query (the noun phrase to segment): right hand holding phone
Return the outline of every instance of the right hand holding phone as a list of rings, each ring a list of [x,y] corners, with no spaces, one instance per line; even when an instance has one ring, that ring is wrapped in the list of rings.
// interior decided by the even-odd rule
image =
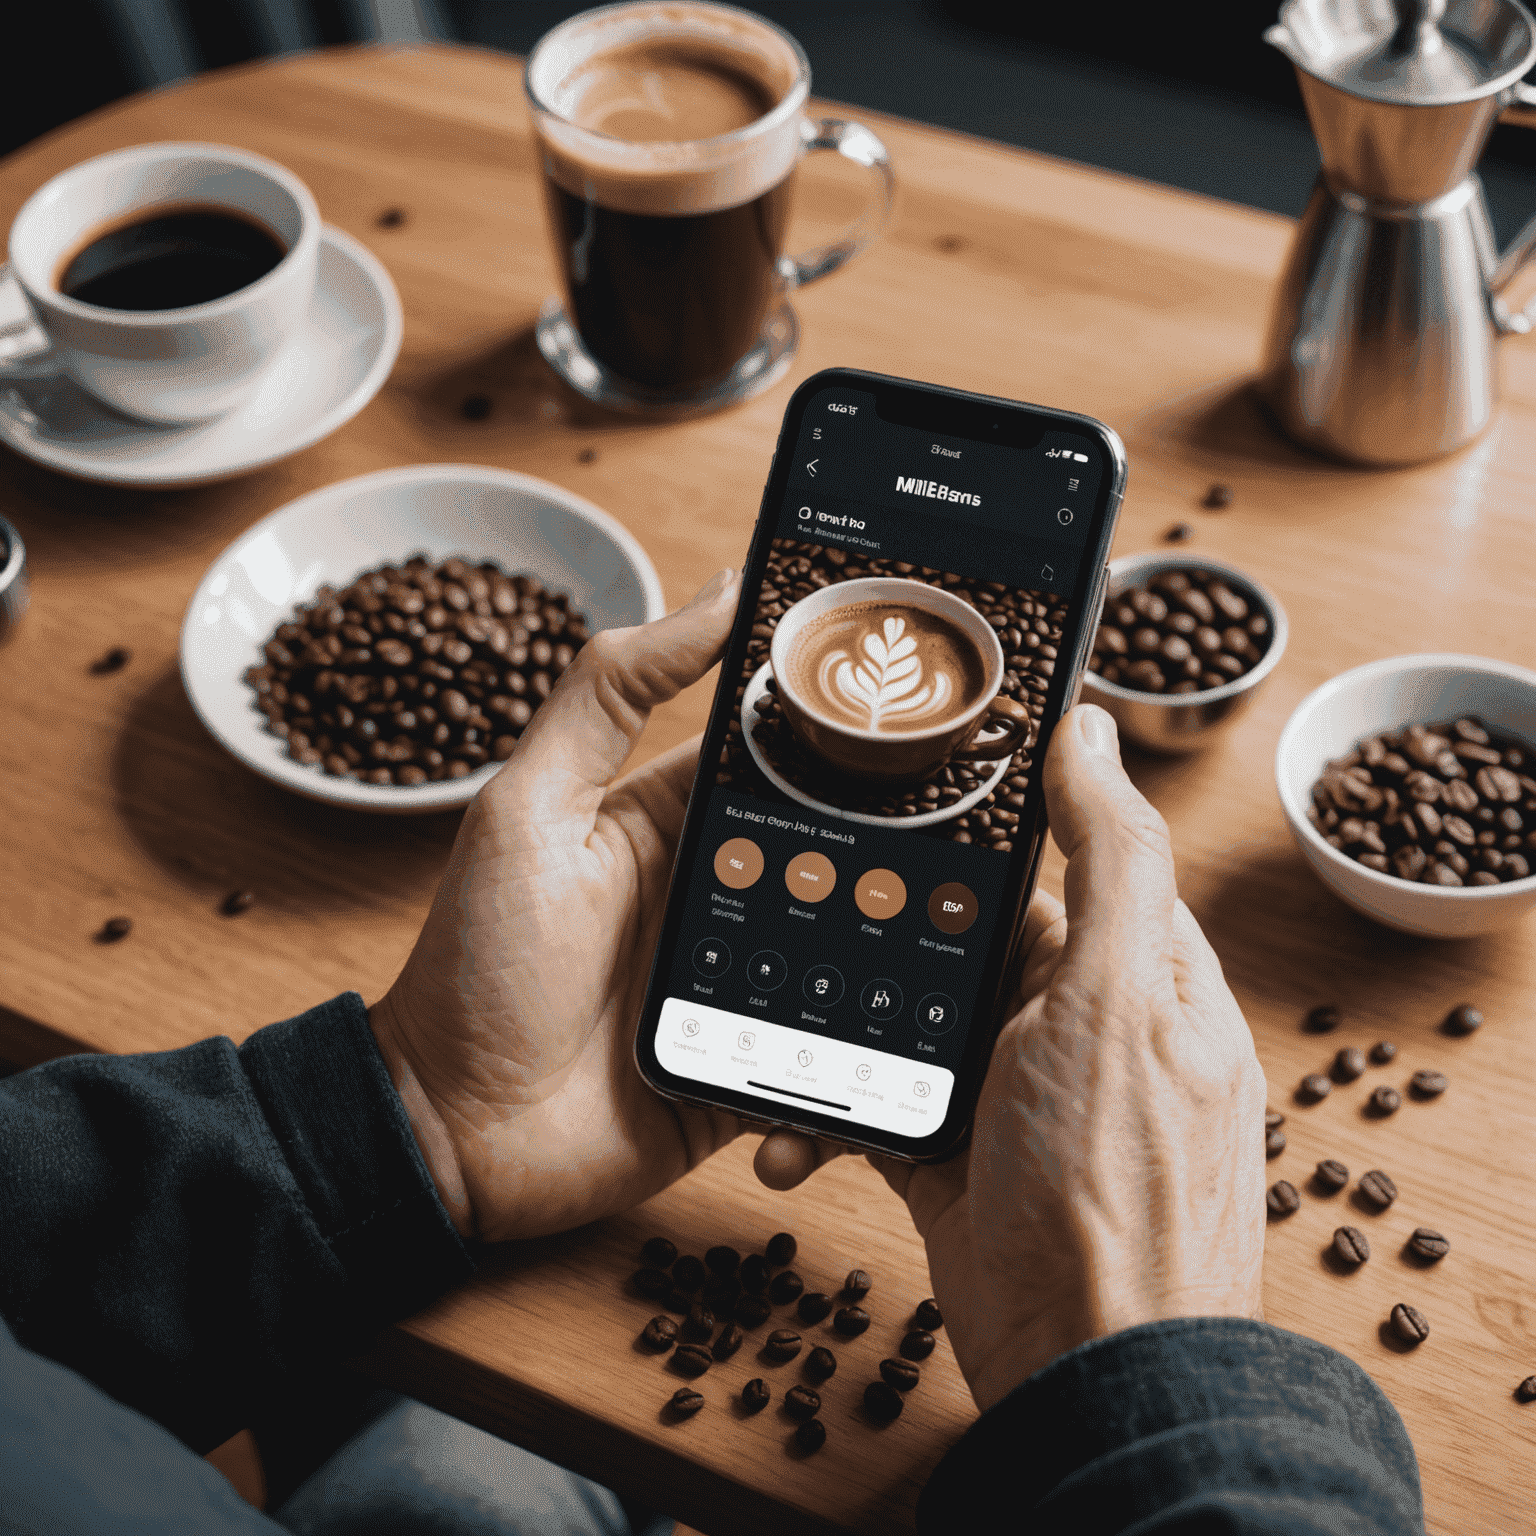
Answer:
[[[944,1165],[924,1166],[871,1158],[908,1206],[926,1245],[932,1282],[958,1362],[983,1411],[1062,1353],[1086,1341],[1138,1324],[1176,1316],[1260,1316],[1264,1230],[1263,1077],[1246,1024],[1205,936],[1177,893],[1166,825],[1123,773],[1113,718],[1093,705],[1075,708],[1054,734],[1043,772],[1051,829],[1067,859],[1066,906],[1037,893],[1029,915],[1022,1006],[998,1037],[967,1150]]]

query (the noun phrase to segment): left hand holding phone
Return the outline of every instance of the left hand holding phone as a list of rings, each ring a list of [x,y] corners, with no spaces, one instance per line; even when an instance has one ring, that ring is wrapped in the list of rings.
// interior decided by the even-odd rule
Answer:
[[[398,979],[369,1012],[373,1032],[433,1179],[461,1236],[497,1241],[562,1231],[633,1206],[676,1180],[743,1131],[737,1116],[667,1103],[643,1082],[634,1064],[631,1038],[661,924],[672,863],[697,762],[698,740],[683,744],[620,780],[617,776],[654,708],[702,678],[722,653],[737,606],[740,577],[729,570],[718,573],[688,605],[654,624],[596,634],[531,721],[513,756],[470,806],[422,933]],[[778,1188],[798,1183],[834,1150],[800,1134],[774,1133],[758,1154]]]

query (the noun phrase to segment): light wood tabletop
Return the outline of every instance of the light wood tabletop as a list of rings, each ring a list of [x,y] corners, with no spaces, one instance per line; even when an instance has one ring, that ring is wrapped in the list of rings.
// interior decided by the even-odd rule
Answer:
[[[100,151],[162,138],[227,141],[277,158],[310,184],[326,220],[363,240],[391,272],[405,303],[405,347],[384,391],[351,423],[293,459],[227,484],[163,494],[87,486],[0,455],[0,507],[27,540],[33,609],[0,658],[0,1055],[23,1066],[67,1051],[146,1051],[250,1031],[350,987],[376,999],[401,965],[444,865],[458,818],[376,819],[306,803],[236,766],[198,724],[177,675],[178,626],[201,573],[240,530],[301,493],[362,472],[417,462],[475,462],[535,473],[594,500],[632,529],[655,561],[671,604],[745,553],[781,412],[795,383],[827,365],[855,366],[1084,411],[1111,423],[1128,442],[1132,474],[1116,551],[1150,548],[1176,520],[1194,525],[1189,551],[1229,559],[1275,589],[1291,617],[1291,648],[1249,714],[1206,755],[1130,765],[1171,826],[1182,892],[1214,943],[1251,1026],[1290,1145],[1269,1169],[1303,1189],[1302,1209],[1268,1233],[1267,1316],[1343,1350],[1370,1371],[1402,1412],[1421,1458],[1430,1530],[1444,1536],[1500,1536],[1532,1528],[1536,1415],[1511,1390],[1536,1369],[1536,923],[1465,942],[1415,941],[1369,924],[1321,888],[1291,843],[1273,785],[1274,743],[1295,704],[1326,677],[1369,659],[1410,651],[1460,651],[1531,663],[1536,620],[1536,340],[1506,342],[1508,400],[1493,430],[1460,456],[1410,471],[1362,472],[1310,459],[1276,440],[1245,394],[1291,225],[1283,219],[865,113],[892,150],[901,191],[890,229],[853,267],[797,296],[804,344],[791,374],[747,406],[702,420],[653,426],[605,416],[557,384],[534,348],[531,323],[555,281],[516,60],[482,51],[427,48],[325,52],[226,72],[129,100],[51,134],[0,163],[0,223],[55,172]],[[877,1432],[854,1405],[928,1284],[905,1211],[864,1162],[844,1158],[790,1197],[757,1186],[742,1142],[639,1211],[502,1255],[471,1284],[380,1338],[368,1365],[386,1379],[713,1532],[907,1528],[923,1478],[975,1414],[943,1340],[901,1420]],[[797,1380],[797,1366],[766,1372],[750,1348],[708,1377],[709,1411],[675,1427],[659,1411],[679,1380],[633,1343],[651,1308],[624,1288],[645,1236],[754,1249],[780,1228],[798,1234],[805,1277],[829,1289],[856,1263],[874,1274],[872,1331],[850,1347],[827,1393],[828,1448],[796,1460],[777,1409],[746,1420],[725,1399],[750,1374]],[[864,192],[858,169],[823,156],[803,169],[792,247],[825,239]],[[1402,1196],[1380,1217],[1311,1194],[1305,1177],[1322,1157],[1390,1172]],[[1305,1109],[1291,1095],[1339,1046],[1398,1042],[1398,1060]],[[1372,1088],[1432,1065],[1451,1078],[1444,1096],[1375,1122],[1361,1112]],[[640,746],[642,760],[701,728],[712,678],[658,713]],[[1332,1230],[1348,1219],[1368,1231],[1375,1258],[1348,1277],[1323,1262]],[[1423,1310],[1434,1331],[1416,1352],[1398,1351],[1380,1329],[1398,1300]],[[1449,1235],[1450,1256],[1424,1271],[1399,1253],[1420,1222]],[[1480,1033],[1452,1041],[1436,1025],[1462,1001],[1488,1015]],[[1301,1032],[1305,1011],[1336,1002],[1346,1022],[1327,1038]],[[123,671],[91,676],[90,661],[117,644],[134,651]],[[91,936],[114,914],[132,916],[132,936],[106,947]],[[220,916],[221,898],[239,886],[258,896],[243,917]],[[1234,490],[1226,511],[1199,508],[1213,480]],[[491,398],[486,420],[460,415],[469,394]],[[1051,852],[1043,884],[1060,890],[1060,860]]]

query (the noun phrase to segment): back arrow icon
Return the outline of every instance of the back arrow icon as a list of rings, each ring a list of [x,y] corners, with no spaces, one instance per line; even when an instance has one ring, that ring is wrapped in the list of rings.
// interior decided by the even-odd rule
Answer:
[[[809,474],[814,478],[816,474],[816,466],[819,462],[819,458],[810,461],[806,464],[806,468]]]

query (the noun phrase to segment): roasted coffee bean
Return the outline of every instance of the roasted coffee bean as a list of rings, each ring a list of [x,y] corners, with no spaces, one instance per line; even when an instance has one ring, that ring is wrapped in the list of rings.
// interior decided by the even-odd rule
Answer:
[[[700,1303],[696,1302],[690,1309],[681,1328],[685,1337],[696,1342],[706,1342],[713,1334],[716,1324],[716,1317]]]
[[[725,1315],[733,1312],[743,1293],[740,1283],[735,1278],[712,1275],[706,1279],[701,1296],[707,1306],[718,1314]]]
[[[1407,1249],[1416,1258],[1427,1261],[1436,1261],[1444,1257],[1449,1250],[1449,1242],[1442,1234],[1426,1227],[1418,1227],[1408,1239]]]
[[[1536,1400],[1536,1374],[1521,1381],[1515,1389],[1514,1395],[1520,1403],[1529,1403]]]
[[[1319,1189],[1329,1193],[1336,1193],[1347,1185],[1349,1178],[1349,1171],[1345,1165],[1334,1159],[1324,1159],[1315,1166],[1314,1179]]]
[[[253,892],[246,890],[237,890],[229,893],[221,904],[220,910],[223,915],[230,916],[240,915],[249,910],[255,903],[256,898]]]
[[[705,1398],[696,1390],[688,1388],[681,1388],[669,1399],[669,1407],[674,1414],[681,1417],[687,1417],[696,1413],[704,1406]]]
[[[868,1329],[871,1322],[870,1314],[861,1307],[854,1305],[840,1308],[834,1316],[832,1326],[838,1333],[851,1337],[860,1335]]]
[[[905,1406],[902,1394],[884,1380],[867,1384],[863,1399],[866,1412],[879,1424],[889,1423],[899,1416]]]
[[[941,1312],[933,1298],[929,1298],[920,1303],[915,1311],[915,1323],[919,1329],[931,1332],[942,1328],[943,1320]]]
[[[1316,1103],[1327,1097],[1333,1086],[1331,1079],[1319,1072],[1304,1077],[1298,1087],[1297,1096],[1303,1103]]]
[[[843,1294],[853,1301],[860,1301],[867,1296],[872,1287],[872,1280],[869,1274],[861,1269],[853,1269],[848,1274],[843,1289]]]
[[[1287,1141],[1285,1133],[1278,1128],[1267,1131],[1265,1135],[1265,1142],[1266,1158],[1272,1158],[1279,1155],[1286,1149]]]
[[[1366,1059],[1363,1051],[1356,1047],[1345,1047],[1336,1054],[1332,1069],[1334,1078],[1341,1083],[1353,1082],[1366,1071]]]
[[[1395,1089],[1387,1085],[1380,1085],[1371,1093],[1369,1107],[1373,1114],[1380,1116],[1386,1116],[1395,1112],[1401,1105],[1401,1094]]]
[[[1398,1337],[1406,1343],[1417,1345],[1427,1338],[1430,1331],[1428,1323],[1423,1314],[1407,1303],[1399,1303],[1393,1307],[1390,1316],[1391,1326]]]
[[[735,1355],[740,1349],[745,1337],[742,1328],[734,1323],[727,1323],[722,1329],[711,1350],[713,1356],[716,1361],[722,1361]]]
[[[120,670],[128,664],[132,657],[131,651],[124,647],[114,647],[90,664],[89,671],[95,675],[107,675]]]
[[[1265,1125],[1267,1130],[1277,1129],[1285,1124],[1286,1118],[1283,1113],[1274,1111],[1266,1111],[1265,1118]]]
[[[724,1277],[735,1275],[741,1262],[741,1256],[737,1250],[729,1246],[719,1245],[707,1250],[704,1260],[707,1269],[716,1275]]]
[[[899,1347],[900,1354],[909,1360],[920,1361],[932,1354],[936,1342],[931,1332],[921,1329],[914,1329],[904,1336]]]
[[[694,1304],[693,1298],[673,1288],[660,1298],[662,1305],[669,1311],[685,1316],[692,1308]]]
[[[784,1402],[785,1411],[794,1419],[803,1422],[814,1417],[821,1410],[821,1399],[819,1393],[808,1387],[797,1384],[786,1392]]]
[[[1435,1097],[1442,1093],[1448,1085],[1448,1079],[1443,1073],[1430,1069],[1422,1069],[1414,1073],[1410,1081],[1410,1089],[1417,1096],[1423,1098]]]
[[[676,1260],[672,1266],[672,1277],[677,1288],[687,1293],[698,1291],[706,1278],[707,1272],[701,1260],[691,1255],[684,1255]]]
[[[663,1270],[646,1267],[635,1271],[631,1282],[642,1295],[653,1298],[662,1297],[672,1290],[672,1278]]]
[[[124,915],[107,919],[96,936],[98,943],[115,943],[126,937],[132,930],[132,920]]]
[[[1484,1017],[1480,1011],[1474,1007],[1465,1004],[1452,1009],[1443,1022],[1442,1028],[1446,1033],[1462,1036],[1472,1033],[1482,1025]]]
[[[665,1237],[656,1236],[647,1240],[642,1248],[642,1255],[646,1260],[648,1265],[661,1269],[669,1269],[679,1256],[677,1247]]]
[[[1170,526],[1163,535],[1165,542],[1174,543],[1186,542],[1194,536],[1194,530],[1188,523],[1180,522]]]
[[[881,1375],[885,1382],[900,1392],[910,1391],[918,1385],[920,1378],[920,1373],[916,1365],[904,1359],[893,1357],[881,1361],[879,1368]]]
[[[1383,1040],[1376,1043],[1371,1049],[1369,1054],[1371,1062],[1380,1065],[1387,1065],[1396,1057],[1398,1048],[1393,1042]]]
[[[377,216],[376,223],[380,228],[398,228],[406,222],[406,213],[398,207],[391,207],[384,210]]]
[[[807,1292],[800,1296],[797,1306],[798,1317],[807,1324],[815,1324],[824,1320],[833,1311],[833,1302],[831,1297],[825,1293],[817,1292]]]
[[[826,1442],[827,1434],[824,1424],[820,1418],[813,1418],[800,1424],[795,1432],[795,1440],[800,1449],[808,1454],[813,1454],[821,1449]]]
[[[737,1304],[735,1315],[737,1322],[747,1329],[753,1329],[762,1325],[771,1314],[771,1304],[765,1297],[745,1294]]]
[[[1332,1252],[1340,1262],[1356,1267],[1370,1258],[1370,1247],[1367,1239],[1360,1230],[1352,1226],[1344,1226],[1336,1229],[1332,1244]]]
[[[771,1393],[763,1378],[753,1378],[744,1384],[739,1398],[748,1413],[758,1413],[771,1402]]]
[[[837,1359],[831,1351],[822,1346],[812,1350],[805,1363],[804,1371],[813,1381],[822,1382],[830,1378],[837,1370]]]
[[[792,1270],[785,1270],[774,1276],[770,1283],[768,1293],[773,1303],[780,1305],[785,1305],[796,1300],[804,1291],[804,1283],[800,1275]]]
[[[466,420],[479,421],[487,419],[491,415],[492,405],[491,397],[481,394],[475,394],[465,398],[460,407],[460,413]]]
[[[1357,1186],[1358,1192],[1379,1209],[1383,1210],[1390,1206],[1397,1197],[1398,1190],[1390,1177],[1380,1170],[1372,1170],[1362,1176]]]
[[[1342,1012],[1336,1005],[1324,1004],[1313,1007],[1308,1013],[1304,1022],[1304,1028],[1310,1032],[1329,1032],[1337,1028],[1342,1023]]]
[[[781,1232],[772,1237],[766,1247],[765,1252],[767,1263],[776,1268],[788,1265],[794,1258],[798,1250],[797,1242],[793,1235],[787,1232]]]
[[[672,1348],[677,1341],[679,1331],[678,1326],[672,1319],[662,1314],[651,1319],[646,1325],[642,1333],[642,1341],[647,1348],[659,1352],[663,1352]]]
[[[740,1265],[737,1276],[744,1290],[752,1294],[760,1294],[766,1291],[769,1283],[769,1273],[766,1259],[760,1255],[753,1254],[746,1257]]]
[[[687,1343],[678,1345],[672,1355],[671,1364],[673,1368],[688,1376],[698,1376],[707,1371],[714,1362],[713,1357],[709,1349],[699,1344]]]
[[[779,1329],[770,1334],[763,1347],[763,1351],[769,1359],[782,1364],[796,1357],[802,1348],[802,1339],[799,1333],[791,1329]]]
[[[1232,504],[1234,497],[1230,487],[1221,483],[1213,483],[1208,489],[1202,500],[1202,506],[1208,510],[1224,510]]]
[[[1283,1217],[1292,1214],[1299,1208],[1300,1198],[1294,1186],[1286,1180],[1279,1180],[1269,1188],[1266,1197],[1266,1205],[1270,1216]]]

